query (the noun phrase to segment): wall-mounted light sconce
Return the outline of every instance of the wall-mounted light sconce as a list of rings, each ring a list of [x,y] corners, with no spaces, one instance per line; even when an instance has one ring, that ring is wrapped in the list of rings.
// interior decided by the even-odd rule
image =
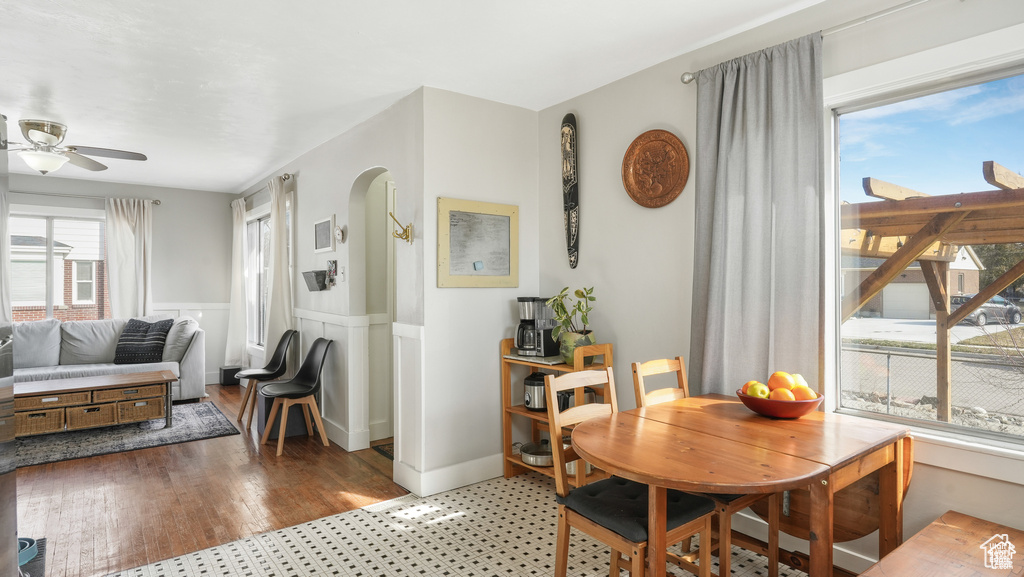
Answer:
[[[389,216],[394,220],[397,225],[401,230],[401,233],[397,230],[393,231],[393,237],[404,240],[411,244],[413,240],[412,236],[413,232],[413,226],[411,222],[408,226],[402,225],[397,219],[392,212],[389,212]]]

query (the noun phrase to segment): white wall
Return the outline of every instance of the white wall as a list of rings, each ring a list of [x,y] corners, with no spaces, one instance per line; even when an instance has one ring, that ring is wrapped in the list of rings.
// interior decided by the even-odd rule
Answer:
[[[518,319],[516,296],[536,295],[538,288],[539,252],[537,212],[537,119],[536,112],[435,89],[424,89],[424,211],[427,216],[423,227],[426,352],[426,404],[425,471],[435,473],[427,487],[456,486],[501,474],[499,340],[513,336]],[[515,288],[437,288],[436,278],[438,229],[436,203],[438,196],[515,205],[519,206],[519,286]]]
[[[898,0],[867,0],[860,2],[830,0],[799,13],[673,59],[540,112],[539,121],[540,150],[539,219],[542,251],[540,255],[541,292],[552,293],[564,286],[594,286],[598,298],[592,318],[599,340],[615,344],[617,391],[621,408],[634,406],[629,362],[689,353],[692,273],[695,165],[696,86],[680,84],[680,73],[697,70],[896,5]],[[933,0],[927,3],[827,37],[823,40],[824,73],[827,78],[1024,22],[1024,4],[1016,0]],[[1019,465],[1020,456],[988,456],[968,470],[950,448],[933,441],[918,444],[929,453],[928,463],[920,465],[906,504],[906,535],[911,535],[949,508],[1018,527],[1024,510],[1024,474],[1003,478],[991,478],[994,472],[1010,464]],[[691,175],[685,191],[671,204],[661,209],[645,209],[632,202],[621,185],[621,159],[632,138],[655,127],[670,130],[681,138],[690,153]],[[564,254],[557,131],[563,114],[575,112],[579,124],[581,223],[580,266],[570,271]],[[844,545],[836,561],[859,571],[876,552],[876,540],[871,538]]]
[[[11,203],[103,210],[105,197],[129,197],[161,200],[161,205],[153,207],[153,297],[157,311],[194,316],[206,332],[206,383],[219,382],[218,368],[223,365],[227,322],[227,307],[230,278],[231,227],[230,196],[212,192],[78,180],[51,175],[39,176],[14,174],[10,176]],[[53,193],[83,195],[96,198],[73,198],[31,193]]]

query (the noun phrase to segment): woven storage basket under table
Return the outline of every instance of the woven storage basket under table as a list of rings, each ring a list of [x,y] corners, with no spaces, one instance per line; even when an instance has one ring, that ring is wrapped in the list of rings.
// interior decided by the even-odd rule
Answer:
[[[157,398],[132,401],[124,401],[117,403],[118,411],[118,420],[122,423],[141,421],[165,417],[165,403],[163,398]]]
[[[132,388],[127,388],[103,390],[98,390],[93,393],[93,402],[120,401],[131,399],[154,397],[163,396],[165,392],[165,384],[158,384]]]
[[[56,394],[17,398],[15,400],[15,411],[21,411],[40,409],[50,409],[57,407],[89,403],[91,400],[91,393],[87,391],[81,392],[60,393]]]
[[[117,418],[116,406],[113,402],[108,404],[74,407],[70,407],[66,409],[67,415],[67,427],[69,430],[113,425],[118,423]]]
[[[58,408],[29,412],[23,412],[15,413],[16,436],[24,436],[41,434],[62,431],[64,428],[65,410],[62,408]]]

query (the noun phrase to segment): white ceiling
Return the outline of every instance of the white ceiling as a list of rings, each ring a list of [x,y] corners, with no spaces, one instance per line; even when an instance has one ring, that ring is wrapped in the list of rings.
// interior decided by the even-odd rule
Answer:
[[[55,176],[237,193],[254,184],[258,178],[367,119],[424,84],[538,111],[700,46],[822,1],[818,0],[330,0],[178,0],[159,2],[148,0],[13,0],[0,2],[0,113],[7,115],[11,141],[22,141],[16,120],[33,117],[68,124],[67,144],[145,152],[148,162],[97,158],[110,169],[95,173],[67,164]],[[35,174],[14,153],[10,156],[11,173]]]

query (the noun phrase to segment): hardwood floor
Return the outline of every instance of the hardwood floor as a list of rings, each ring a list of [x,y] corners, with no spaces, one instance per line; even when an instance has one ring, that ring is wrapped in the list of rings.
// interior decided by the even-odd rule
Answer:
[[[404,489],[391,481],[393,463],[372,449],[349,453],[334,444],[325,448],[317,437],[287,437],[281,458],[275,456],[276,444],[259,445],[255,421],[252,430],[244,434],[17,469],[18,535],[46,539],[48,577],[103,575],[365,506],[408,494]],[[242,387],[211,385],[207,387],[208,398],[234,423]]]

